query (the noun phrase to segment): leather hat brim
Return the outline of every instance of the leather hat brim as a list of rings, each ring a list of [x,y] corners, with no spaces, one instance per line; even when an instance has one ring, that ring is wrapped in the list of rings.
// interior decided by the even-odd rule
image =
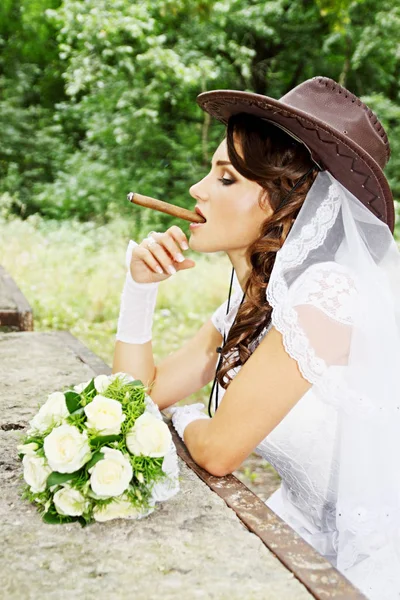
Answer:
[[[376,216],[388,225],[393,234],[395,219],[393,197],[389,184],[383,171],[374,158],[345,134],[307,113],[278,100],[263,95],[236,90],[212,90],[198,95],[196,101],[203,110],[226,125],[230,116],[243,112],[266,118],[283,126],[306,144],[316,162],[327,170],[351,192]]]

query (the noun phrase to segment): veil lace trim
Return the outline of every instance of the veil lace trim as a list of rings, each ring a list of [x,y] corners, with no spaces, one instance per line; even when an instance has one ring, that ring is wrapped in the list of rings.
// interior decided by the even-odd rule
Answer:
[[[285,267],[292,267],[301,265],[310,252],[323,244],[329,231],[336,219],[340,208],[340,199],[332,184],[328,194],[321,203],[310,223],[302,227],[300,234],[292,241],[287,240],[284,245],[277,253],[274,266],[266,292],[267,299],[273,310],[271,316],[272,322],[282,335],[285,349],[291,357],[297,361],[302,375],[309,381],[317,386],[323,386],[322,377],[326,372],[328,367],[324,360],[316,356],[315,351],[311,347],[305,334],[298,324],[296,311],[287,303],[288,293],[288,287],[284,278]],[[325,388],[324,395],[330,397],[329,388]]]

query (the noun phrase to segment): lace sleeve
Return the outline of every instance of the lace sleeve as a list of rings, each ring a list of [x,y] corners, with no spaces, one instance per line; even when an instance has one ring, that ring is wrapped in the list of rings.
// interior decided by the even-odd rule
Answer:
[[[323,265],[319,264],[310,266],[295,283],[291,290],[291,295],[294,299],[293,306],[304,305],[311,305],[325,313],[328,317],[345,324],[352,324],[353,320],[353,313],[357,294],[354,279],[348,270],[337,263],[327,263]]]
[[[289,302],[297,317],[297,323],[301,330],[307,337],[309,345],[315,356],[324,361],[328,365],[343,365],[347,364],[350,346],[354,316],[356,305],[357,291],[354,279],[348,270],[337,263],[325,263],[311,266],[298,278],[289,291]]]

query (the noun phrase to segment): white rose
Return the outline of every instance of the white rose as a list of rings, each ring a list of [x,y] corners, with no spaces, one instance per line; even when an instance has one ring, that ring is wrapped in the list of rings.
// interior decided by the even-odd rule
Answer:
[[[158,457],[165,456],[170,446],[172,436],[167,424],[153,415],[146,411],[137,418],[132,428],[127,432],[126,443],[129,450],[132,454],[139,455],[143,455],[153,457]]]
[[[80,433],[77,427],[67,424],[65,424],[53,429],[51,433],[44,438],[44,451],[49,464],[53,470],[62,473],[72,473],[80,469],[91,457],[91,452],[86,431]]]
[[[31,427],[28,432],[29,435],[35,432],[43,433],[50,428],[49,427],[61,424],[64,420],[70,414],[67,407],[65,395],[60,392],[55,392],[47,396],[47,400],[40,408],[38,412],[29,423]]]
[[[32,492],[35,493],[43,492],[46,488],[46,482],[48,477],[52,471],[44,458],[39,456],[26,454],[23,458],[24,478],[26,482],[30,487]]]
[[[80,516],[88,509],[89,503],[87,499],[83,496],[81,492],[69,486],[65,486],[55,493],[53,499],[55,507],[58,513],[62,515],[75,516]]]
[[[101,451],[104,455],[104,459],[99,460],[89,471],[90,475],[90,484],[93,491],[99,498],[107,498],[121,495],[128,487],[133,475],[133,470],[129,461],[120,450],[113,449],[106,446],[101,448]]]
[[[101,374],[94,378],[94,384],[95,388],[100,394],[104,392],[108,387],[110,384],[110,380],[108,376],[104,374]]]
[[[32,443],[18,445],[17,448],[18,452],[23,454],[27,454],[31,456],[34,456],[38,447],[38,444],[34,442],[30,442]]]
[[[121,430],[121,425],[127,416],[123,413],[121,404],[119,401],[100,395],[96,395],[92,401],[84,407],[84,411],[87,417],[87,427],[97,430],[103,435],[108,435],[119,434]]]
[[[81,383],[74,386],[73,387],[74,391],[78,392],[76,393],[81,393],[89,384],[91,381],[91,379],[86,382]]]
[[[124,495],[120,497],[113,499],[113,501],[106,505],[102,506],[96,506],[93,511],[93,516],[96,521],[102,522],[118,518],[133,519],[139,519],[149,514],[154,511],[154,501],[150,501],[150,509],[140,509],[132,505],[128,498]]]

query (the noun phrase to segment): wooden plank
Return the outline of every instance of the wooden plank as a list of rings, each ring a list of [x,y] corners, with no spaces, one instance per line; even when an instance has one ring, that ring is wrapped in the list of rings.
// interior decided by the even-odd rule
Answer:
[[[0,328],[8,330],[27,331],[32,331],[34,330],[32,309],[26,298],[9,273],[0,264],[0,286],[3,298],[0,304]]]

